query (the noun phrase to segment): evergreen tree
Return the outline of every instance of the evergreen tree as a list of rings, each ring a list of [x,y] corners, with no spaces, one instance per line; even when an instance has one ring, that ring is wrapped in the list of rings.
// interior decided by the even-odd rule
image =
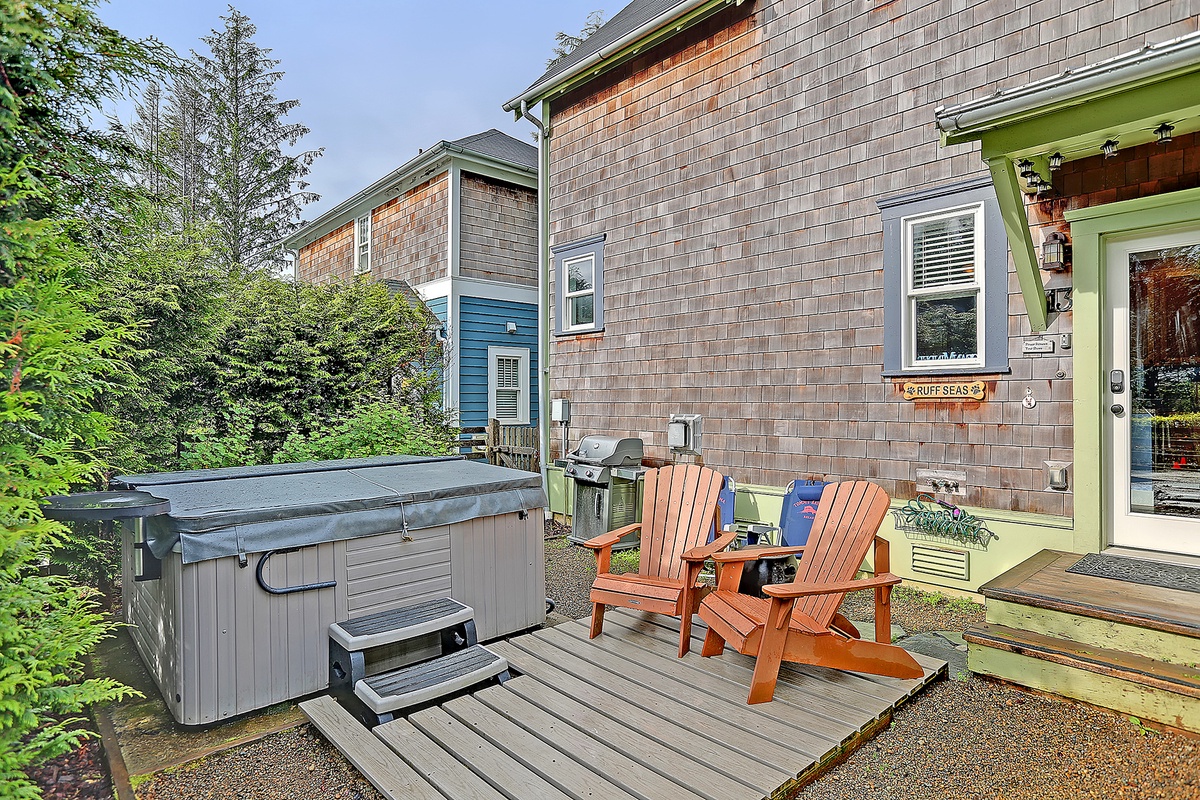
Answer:
[[[269,57],[270,51],[252,41],[257,29],[247,17],[231,6],[223,29],[202,38],[211,55],[194,54],[197,88],[203,95],[207,110],[203,153],[204,213],[217,230],[217,255],[229,266],[252,268],[283,266],[283,255],[279,242],[298,227],[301,206],[318,199],[303,179],[322,150],[307,150],[293,155],[284,151],[294,147],[310,130],[302,124],[285,122],[286,115],[300,104],[295,100],[278,100],[274,88],[284,74],[276,69],[280,61]],[[176,97],[183,109],[187,97]]]
[[[573,51],[604,25],[604,10],[597,10],[588,14],[584,25],[579,34],[575,35],[560,31],[555,36],[556,44],[552,51],[552,55],[545,65],[548,70]]]

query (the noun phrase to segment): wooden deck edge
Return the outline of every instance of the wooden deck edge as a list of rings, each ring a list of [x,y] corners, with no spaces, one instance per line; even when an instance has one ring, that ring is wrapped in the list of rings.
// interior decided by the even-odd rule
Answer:
[[[136,800],[136,796],[111,716],[107,708],[94,707],[93,718],[100,737],[101,747],[116,800]]]
[[[970,644],[1002,650],[1037,659],[1088,671],[1152,688],[1200,699],[1200,669],[1158,661],[1142,656],[1075,642],[1070,642],[1041,634],[990,624],[968,627],[963,639]]]
[[[326,695],[299,703],[301,710],[328,741],[333,744],[352,765],[388,800],[444,800],[444,796],[406,763],[382,740],[365,727],[348,711],[343,708],[330,696]]]
[[[1009,569],[980,586],[979,593],[988,596],[987,592],[1011,589],[1064,556],[1074,555],[1081,559],[1083,555],[1058,550],[1044,549]]]
[[[771,800],[792,800],[800,795],[803,789],[847,759],[862,746],[880,732],[890,726],[894,712],[888,711],[878,717],[870,724],[848,741],[826,754],[823,758],[800,773],[796,779],[785,784],[772,793]]]

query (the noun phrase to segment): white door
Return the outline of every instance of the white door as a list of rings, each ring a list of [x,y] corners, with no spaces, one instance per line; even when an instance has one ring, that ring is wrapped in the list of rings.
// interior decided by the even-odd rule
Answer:
[[[1111,541],[1116,545],[1200,556],[1200,226],[1188,230],[1108,241],[1106,255],[1109,356],[1105,378],[1109,451]]]

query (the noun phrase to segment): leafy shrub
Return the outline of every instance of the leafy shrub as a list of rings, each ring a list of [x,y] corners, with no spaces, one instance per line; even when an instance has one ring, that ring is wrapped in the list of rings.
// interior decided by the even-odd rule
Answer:
[[[407,409],[383,403],[372,403],[361,407],[344,417],[319,425],[307,435],[292,433],[273,457],[274,463],[285,463],[398,454],[427,455],[442,455],[450,453],[450,440],[447,430],[414,421]]]

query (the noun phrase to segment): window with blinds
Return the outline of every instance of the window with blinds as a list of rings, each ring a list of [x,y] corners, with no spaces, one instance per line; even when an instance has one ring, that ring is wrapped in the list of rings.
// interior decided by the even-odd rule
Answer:
[[[488,417],[510,425],[526,425],[530,423],[530,348],[488,346]]]
[[[496,418],[502,421],[514,419],[519,416],[520,383],[519,379],[520,359],[513,357],[498,357],[496,365],[496,381],[495,398]]]
[[[906,347],[906,366],[961,366],[982,363],[983,353],[982,275],[983,255],[982,205],[905,220]]]

